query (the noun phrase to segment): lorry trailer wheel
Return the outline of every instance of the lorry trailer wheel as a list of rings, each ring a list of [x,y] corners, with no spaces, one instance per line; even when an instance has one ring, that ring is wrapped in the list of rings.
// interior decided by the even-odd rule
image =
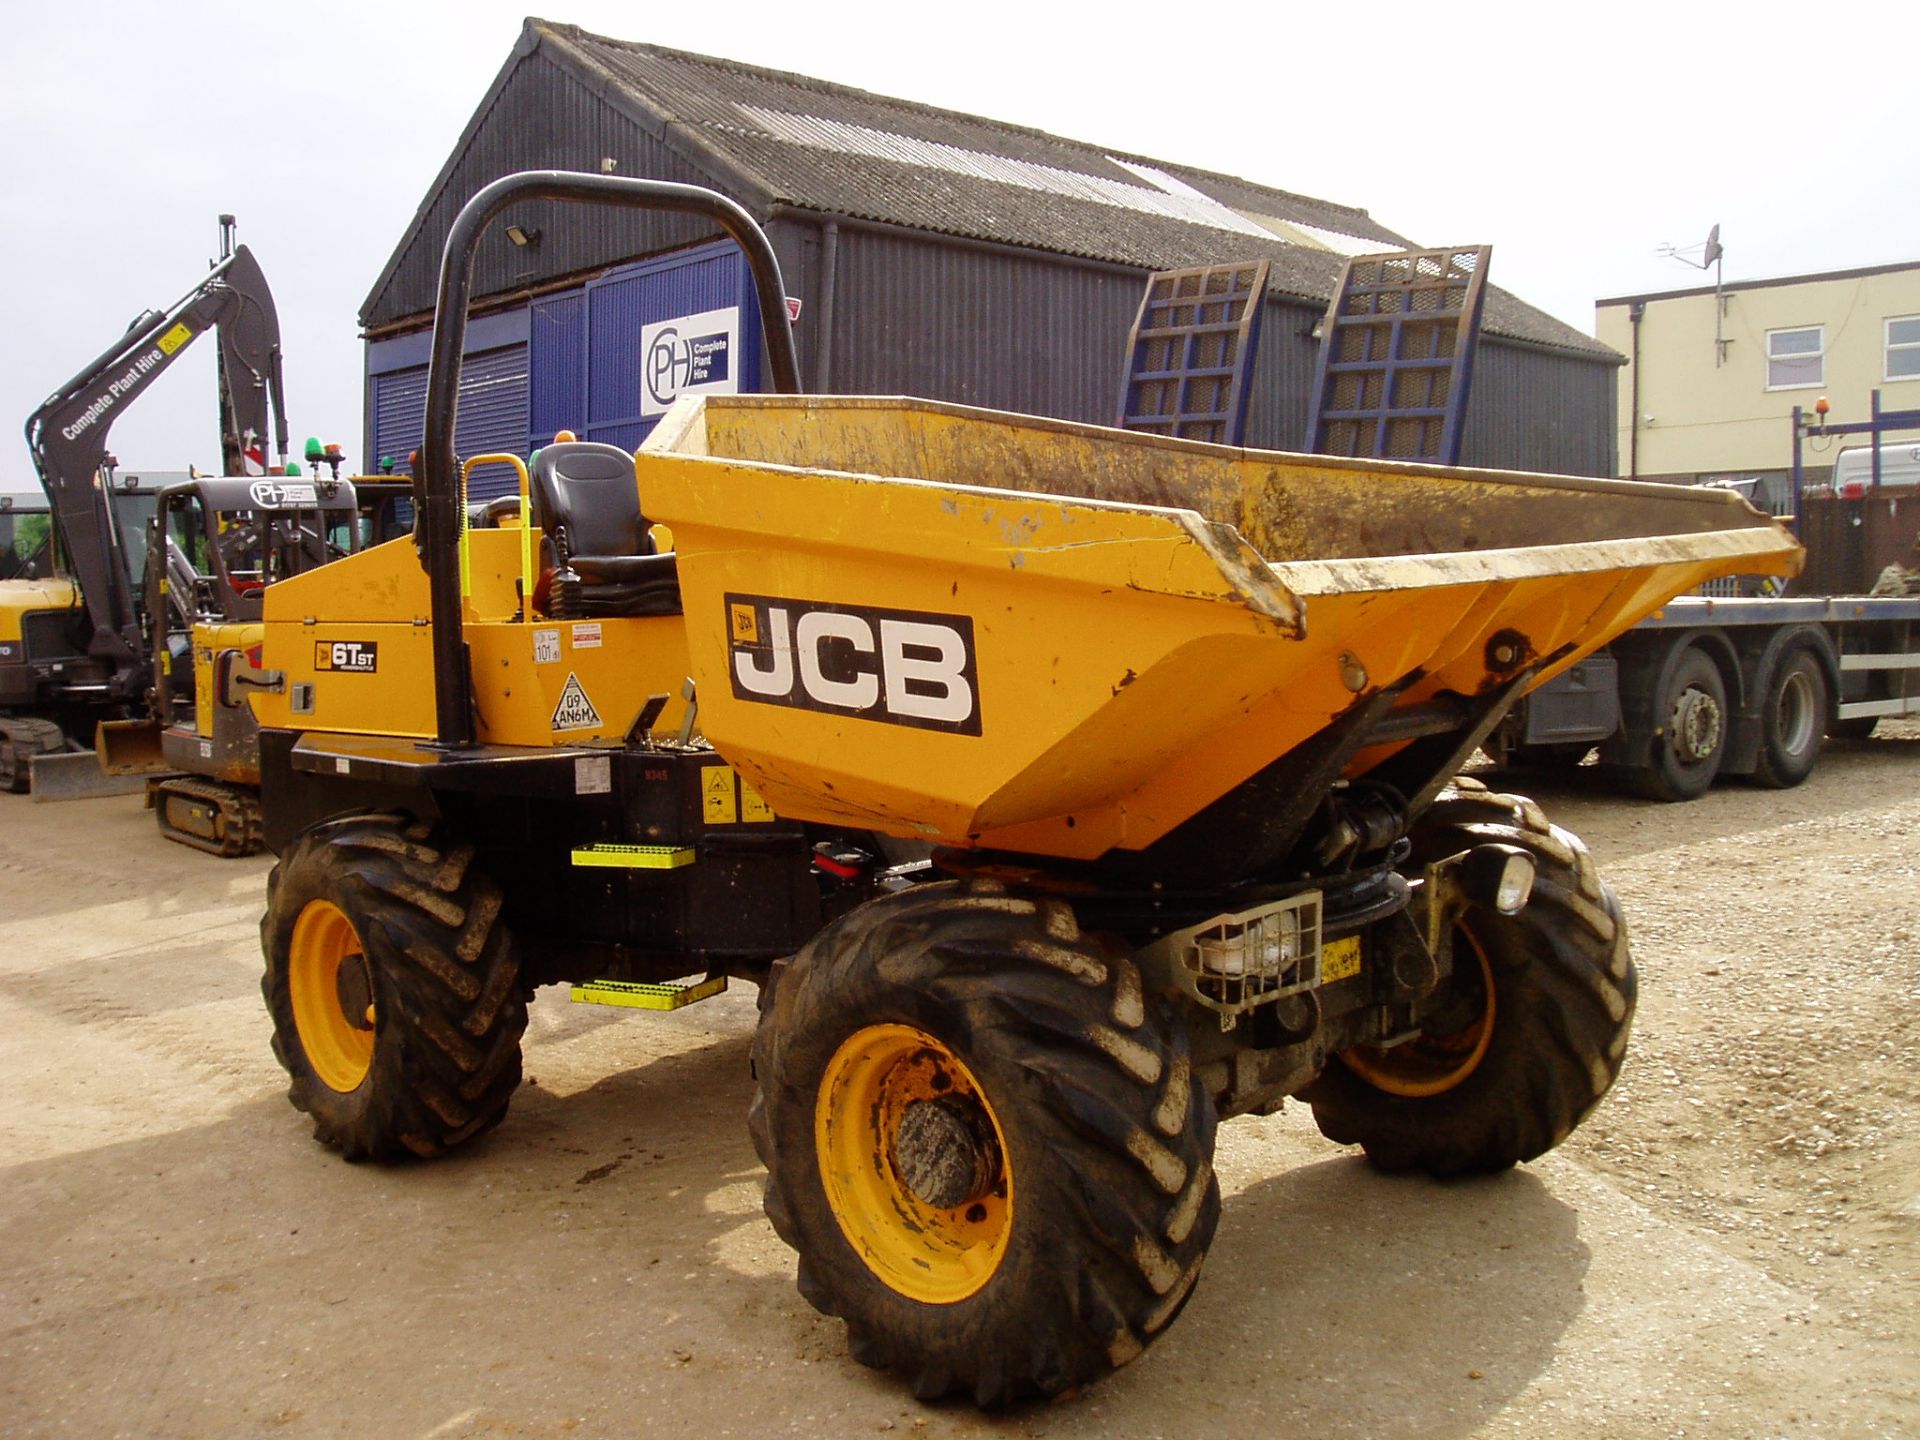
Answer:
[[[1632,789],[1649,798],[1665,801],[1691,800],[1705,793],[1717,775],[1726,744],[1727,701],[1724,683],[1716,664],[1699,648],[1689,647],[1678,657],[1654,706],[1661,733],[1655,735],[1647,765],[1631,771]]]
[[[799,1290],[818,1311],[845,1319],[852,1355],[871,1367],[904,1371],[923,1400],[960,1392],[985,1408],[1059,1392],[1129,1362],[1170,1324],[1192,1291],[1218,1218],[1219,1196],[1211,1165],[1215,1120],[1210,1098],[1193,1078],[1183,1020],[1144,991],[1131,958],[1080,932],[1069,907],[984,884],[939,883],[873,901],[823,929],[785,972],[764,1008],[754,1047],[753,1141],[769,1172],[765,1207],[777,1233],[799,1252]]]
[[[301,835],[270,874],[268,907],[260,925],[266,966],[262,987],[274,1027],[273,1050],[291,1077],[289,1100],[313,1119],[315,1138],[352,1160],[435,1156],[500,1123],[521,1074],[520,1041],[528,1019],[510,936],[498,920],[500,893],[472,864],[472,847],[436,845],[428,827],[388,815],[364,815],[318,827]]]
[[[1812,771],[1817,761],[1828,709],[1828,688],[1825,674],[1815,655],[1801,647],[1782,657],[1763,687],[1761,747],[1754,772],[1755,783],[1774,788],[1788,788],[1802,783]]]
[[[1490,792],[1463,778],[1433,806],[1416,829],[1413,860],[1429,862],[1489,842],[1519,846],[1533,853],[1537,868],[1531,901],[1515,916],[1474,905],[1457,922],[1452,976],[1426,1005],[1419,1037],[1390,1048],[1358,1047],[1330,1060],[1323,1074],[1303,1092],[1324,1135],[1338,1143],[1362,1145],[1371,1161],[1385,1170],[1423,1169],[1436,1176],[1494,1172],[1541,1155],[1563,1141],[1611,1086],[1624,1058],[1636,996],[1636,979],[1618,906],[1579,839],[1548,824],[1532,801]]]

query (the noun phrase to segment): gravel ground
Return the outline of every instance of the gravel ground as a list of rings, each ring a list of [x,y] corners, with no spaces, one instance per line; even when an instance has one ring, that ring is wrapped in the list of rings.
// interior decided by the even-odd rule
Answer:
[[[847,1358],[838,1326],[813,1314],[792,1291],[792,1259],[759,1215],[760,1172],[744,1134],[751,990],[657,1020],[538,998],[527,1042],[529,1080],[499,1132],[434,1166],[347,1166],[311,1143],[268,1050],[256,933],[266,861],[223,862],[161,843],[134,799],[42,805],[0,795],[0,1434],[12,1436],[467,1436],[867,1434],[1440,1436],[1913,1436],[1920,1428],[1920,861],[1920,725],[1896,725],[1870,743],[1831,746],[1810,783],[1788,793],[1729,786],[1688,807],[1604,797],[1586,773],[1485,779],[1530,793],[1593,848],[1628,913],[1642,985],[1634,1047],[1615,1091],[1560,1151],[1504,1177],[1456,1185],[1382,1176],[1319,1138],[1301,1111],[1222,1126],[1218,1162],[1226,1206],[1207,1275],[1180,1322],[1143,1360],[1080,1396],[1000,1418],[920,1405]]]

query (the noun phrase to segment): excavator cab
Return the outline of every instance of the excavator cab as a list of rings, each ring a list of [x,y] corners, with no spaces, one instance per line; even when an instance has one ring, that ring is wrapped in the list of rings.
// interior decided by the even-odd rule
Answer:
[[[38,578],[50,570],[52,536],[49,509],[44,500],[37,497],[2,495],[0,499],[0,581]]]
[[[102,723],[96,735],[101,767],[110,774],[151,773],[147,795],[163,834],[188,845],[228,857],[257,849],[258,728],[244,697],[248,681],[256,678],[266,588],[360,549],[360,500],[352,481],[324,479],[224,477],[194,479],[160,491],[143,552],[154,689],[149,719]]]

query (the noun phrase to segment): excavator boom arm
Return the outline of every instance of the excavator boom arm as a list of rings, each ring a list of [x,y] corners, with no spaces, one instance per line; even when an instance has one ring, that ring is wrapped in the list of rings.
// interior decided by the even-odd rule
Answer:
[[[250,447],[264,453],[271,409],[278,455],[284,463],[287,447],[277,314],[264,276],[247,247],[240,246],[167,311],[142,313],[123,335],[32,413],[25,435],[69,566],[85,600],[93,630],[89,652],[120,665],[139,662],[143,654],[128,556],[142,538],[120,535],[114,511],[97,479],[108,456],[107,435],[113,423],[201,334],[217,329],[221,335],[220,380],[223,465],[232,473],[244,473]]]

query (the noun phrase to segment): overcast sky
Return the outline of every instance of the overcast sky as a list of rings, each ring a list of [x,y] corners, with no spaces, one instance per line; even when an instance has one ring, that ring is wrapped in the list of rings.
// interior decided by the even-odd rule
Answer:
[[[1701,284],[1703,273],[1657,253],[1663,244],[1695,247],[1718,221],[1730,280],[1920,259],[1920,115],[1913,77],[1920,4],[1598,4],[1207,3],[1153,8],[970,0],[965,5],[551,2],[545,16],[601,33],[784,69],[1352,204],[1421,244],[1492,243],[1492,281],[1591,334],[1596,298]],[[294,448],[310,433],[360,454],[363,350],[357,310],[519,32],[525,5],[493,0],[370,0],[8,5],[0,95],[0,270],[10,288],[8,342],[0,351],[0,417],[11,429],[145,308],[166,305],[191,287],[216,249],[216,214],[233,212],[273,286],[282,324]],[[110,445],[129,469],[218,467],[211,343],[202,342],[116,424]],[[25,443],[0,441],[0,490],[33,486]]]

